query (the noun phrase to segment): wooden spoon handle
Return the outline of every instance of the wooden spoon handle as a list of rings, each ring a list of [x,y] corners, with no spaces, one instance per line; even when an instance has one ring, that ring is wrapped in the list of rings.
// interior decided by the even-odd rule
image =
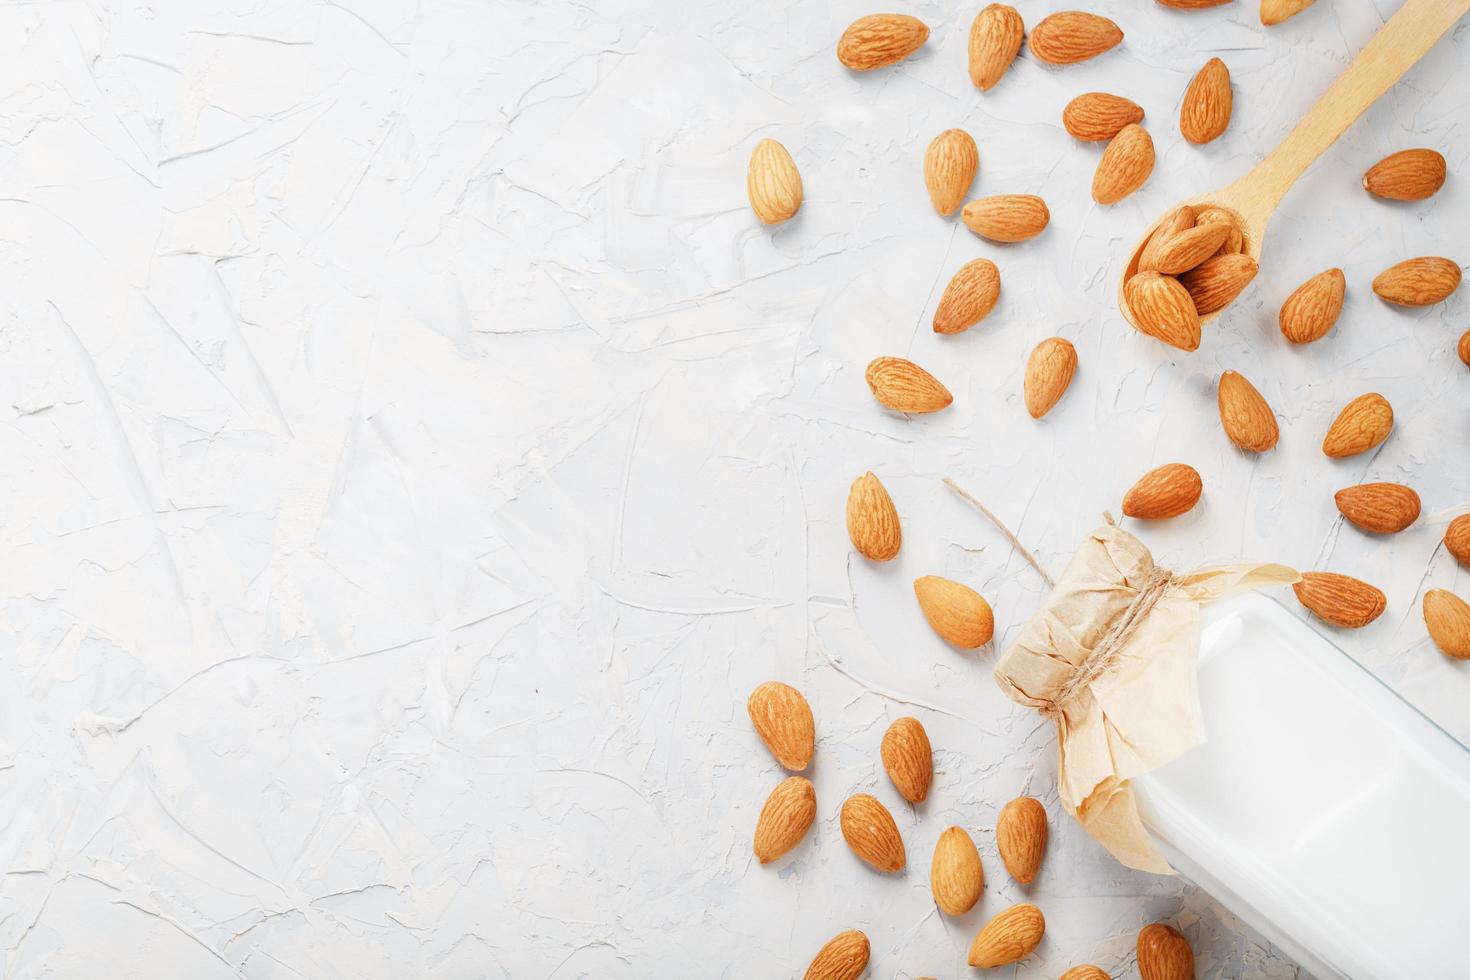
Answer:
[[[1239,209],[1257,227],[1263,228],[1282,197],[1307,167],[1341,135],[1348,126],[1415,64],[1457,20],[1470,10],[1470,0],[1406,0],[1280,144],[1230,189]]]

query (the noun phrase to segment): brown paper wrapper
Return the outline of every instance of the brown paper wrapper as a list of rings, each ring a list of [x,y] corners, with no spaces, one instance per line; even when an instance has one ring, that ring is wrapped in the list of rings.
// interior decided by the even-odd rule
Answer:
[[[1129,781],[1132,777],[1159,768],[1205,740],[1196,673],[1201,605],[1265,585],[1290,584],[1301,578],[1295,570],[1278,564],[1241,564],[1208,568],[1182,576],[1156,565],[1149,550],[1134,536],[1111,524],[1094,531],[1080,547],[1049,596],[994,667],[996,681],[1013,701],[1038,709],[1056,720],[1060,755],[1058,790],[1063,807],[1123,865],[1164,875],[1173,873],[1142,825]]]

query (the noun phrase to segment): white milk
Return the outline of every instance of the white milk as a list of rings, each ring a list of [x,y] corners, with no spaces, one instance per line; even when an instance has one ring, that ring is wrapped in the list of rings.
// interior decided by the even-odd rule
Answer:
[[[1470,975],[1470,751],[1427,720],[1326,639],[1274,601],[1250,594],[1206,610],[1200,658],[1200,689],[1209,741],[1162,769],[1134,781],[1145,821],[1174,866],[1316,974],[1366,980],[1462,980]]]

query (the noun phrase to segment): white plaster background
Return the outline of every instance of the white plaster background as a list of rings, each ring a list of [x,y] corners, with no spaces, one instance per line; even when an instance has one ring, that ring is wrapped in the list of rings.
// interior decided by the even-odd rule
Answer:
[[[1386,308],[1367,288],[1376,271],[1408,255],[1470,252],[1469,30],[1462,25],[1309,172],[1278,213],[1256,284],[1188,356],[1136,335],[1116,313],[1112,288],[1125,248],[1167,203],[1238,176],[1276,142],[1396,5],[1329,0],[1268,33],[1245,2],[1191,15],[1122,0],[1092,3],[1126,29],[1123,47],[1086,65],[1053,70],[1026,56],[985,96],[965,79],[965,30],[978,5],[911,4],[934,29],[929,45],[900,68],[859,77],[836,65],[832,45],[864,3],[444,0],[99,0],[0,7],[0,537],[0,973],[7,977],[760,977],[796,975],[826,936],[855,925],[873,937],[873,977],[965,976],[964,949],[982,919],[1025,894],[1047,911],[1048,939],[1015,976],[1048,977],[1087,959],[1127,975],[1135,929],[1155,916],[1182,923],[1208,977],[1294,977],[1295,966],[1182,882],[1124,872],[1056,811],[1052,733],[997,692],[988,675],[995,652],[956,653],[926,630],[909,590],[914,576],[939,572],[977,585],[995,604],[1001,643],[1030,615],[1042,589],[1023,561],[938,483],[948,473],[986,500],[1054,570],[1138,473],[1172,459],[1199,467],[1207,495],[1188,517],[1140,532],[1164,561],[1264,558],[1369,577],[1389,593],[1389,613],[1341,644],[1463,738],[1470,677],[1428,645],[1417,606],[1424,587],[1470,588],[1437,545],[1445,511],[1470,502],[1470,373],[1453,356],[1470,293],[1420,312]],[[792,855],[768,869],[751,859],[750,830],[778,771],[748,726],[744,696],[768,677],[803,687],[818,716],[818,826]],[[975,134],[983,158],[975,193],[1040,192],[1052,206],[1052,226],[1031,243],[997,248],[931,212],[918,173],[928,139],[956,124]],[[1066,100],[1100,88],[1141,101],[1160,161],[1146,188],[1115,208],[1095,208],[1087,191],[1100,148],[1073,142],[1058,124]],[[884,568],[851,558],[842,520],[847,483],[868,467],[882,475],[904,517],[904,553]],[[926,885],[932,841],[951,822],[973,829],[990,878],[981,907],[958,922],[935,914]],[[910,849],[907,874],[883,879],[855,861],[834,827],[839,800],[860,788],[893,805]],[[1039,882],[1021,890],[1003,875],[990,832],[998,805],[1024,790],[1044,796],[1055,837]],[[757,226],[744,201],[745,158],[762,135],[783,140],[801,167],[808,197],[798,219],[774,231]],[[1416,485],[1432,518],[1390,540],[1368,540],[1336,519],[1330,492],[1368,478]],[[1222,368],[1243,369],[1281,414],[1281,447],[1259,459],[1234,452],[1217,428],[1212,381]],[[910,353],[956,392],[951,411],[907,420],[879,410],[861,380],[869,358]],[[1274,328],[1276,305],[1303,278],[1335,263],[1348,273],[1348,305],[1335,335],[1289,350]],[[880,732],[904,712],[922,717],[936,746],[936,790],[918,811],[900,805],[876,758]],[[977,330],[938,338],[927,327],[939,289],[960,263],[984,254],[1002,267],[1002,303]],[[1177,136],[1177,100],[1193,70],[1216,53],[1235,73],[1236,118],[1224,139],[1199,149]],[[1431,201],[1401,207],[1368,199],[1358,175],[1387,151],[1437,146],[1454,175]],[[1335,409],[1367,389],[1392,399],[1399,427],[1372,456],[1330,463],[1317,446]],[[1052,333],[1076,342],[1082,369],[1064,402],[1041,423],[1026,418],[1018,391],[1025,352]],[[1064,3],[1021,3],[1028,24]]]

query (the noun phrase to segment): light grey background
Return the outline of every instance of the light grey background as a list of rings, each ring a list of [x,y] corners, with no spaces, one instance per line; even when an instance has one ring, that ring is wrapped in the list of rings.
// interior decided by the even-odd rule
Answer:
[[[1280,138],[1395,6],[1330,0],[1267,32],[1247,2],[1198,13],[1099,0],[1128,38],[1093,63],[1056,70],[1025,56],[983,96],[965,77],[966,29],[979,5],[910,5],[934,30],[928,46],[899,68],[859,77],[835,63],[834,41],[863,3],[459,0],[95,0],[0,7],[0,597],[0,973],[7,977],[764,977],[797,975],[825,937],[853,925],[873,937],[873,977],[968,976],[963,953],[982,919],[1023,896],[1045,908],[1048,938],[1015,976],[1051,977],[1084,960],[1126,975],[1140,923],[1170,917],[1194,940],[1203,977],[1291,978],[1296,968],[1196,890],[1121,869],[1056,810],[1053,733],[991,684],[992,651],[956,653],[927,631],[909,591],[914,576],[938,572],[975,585],[994,603],[1002,643],[1038,603],[1038,577],[938,482],[949,473],[996,509],[1053,570],[1144,469],[1181,459],[1204,473],[1205,501],[1186,518],[1140,532],[1168,564],[1251,557],[1366,576],[1389,593],[1388,613],[1341,644],[1464,738],[1470,677],[1429,645],[1416,605],[1424,588],[1470,586],[1437,545],[1446,515],[1470,503],[1470,375],[1451,350],[1470,320],[1466,291],[1421,312],[1388,309],[1367,288],[1377,271],[1414,254],[1467,258],[1467,29],[1443,43],[1304,177],[1272,225],[1259,280],[1188,356],[1126,327],[1112,297],[1125,249],[1168,203],[1238,176]],[[818,716],[818,826],[775,868],[755,865],[749,839],[762,799],[781,776],[744,717],[745,694],[768,677],[804,688]],[[931,212],[919,175],[924,146],[950,125],[974,134],[983,160],[974,193],[1042,193],[1053,224],[1031,243],[994,247]],[[1100,88],[1143,103],[1159,164],[1144,190],[1111,209],[1092,205],[1088,186],[1101,147],[1074,143],[1058,124],[1067,99]],[[848,482],[871,467],[891,489],[904,520],[904,552],[884,568],[851,557],[842,520]],[[840,799],[861,788],[893,806],[910,850],[907,873],[883,879],[855,861],[835,829]],[[984,902],[958,922],[936,914],[926,884],[932,842],[952,822],[975,833],[989,873]],[[1336,518],[1331,492],[1364,479],[1406,480],[1424,495],[1426,520],[1392,540],[1369,540]],[[775,231],[757,226],[745,203],[745,158],[763,135],[789,146],[807,186],[801,216]],[[862,368],[876,354],[911,354],[955,391],[952,410],[911,420],[883,413],[868,396]],[[1226,367],[1246,372],[1281,416],[1281,447],[1258,460],[1230,448],[1216,424],[1214,378]],[[1297,283],[1332,264],[1348,274],[1348,303],[1337,332],[1313,347],[1289,350],[1274,328],[1276,306]],[[1055,838],[1035,886],[1009,883],[993,851],[994,813],[1021,791],[1047,800]],[[900,805],[877,760],[880,732],[905,712],[922,717],[937,749],[934,796],[918,810]],[[1433,200],[1404,207],[1367,198],[1358,176],[1386,152],[1418,144],[1444,151],[1453,175]],[[997,311],[969,334],[937,338],[927,324],[946,278],[976,255],[996,260],[1005,284]],[[1221,141],[1196,149],[1177,136],[1177,101],[1191,74],[1213,54],[1235,74],[1236,118]],[[1380,452],[1332,463],[1317,448],[1337,408],[1368,389],[1393,401],[1399,425]],[[1066,399],[1040,424],[1026,417],[1019,392],[1025,353],[1054,333],[1076,343],[1082,368]],[[1023,3],[1028,24],[1059,5]]]

